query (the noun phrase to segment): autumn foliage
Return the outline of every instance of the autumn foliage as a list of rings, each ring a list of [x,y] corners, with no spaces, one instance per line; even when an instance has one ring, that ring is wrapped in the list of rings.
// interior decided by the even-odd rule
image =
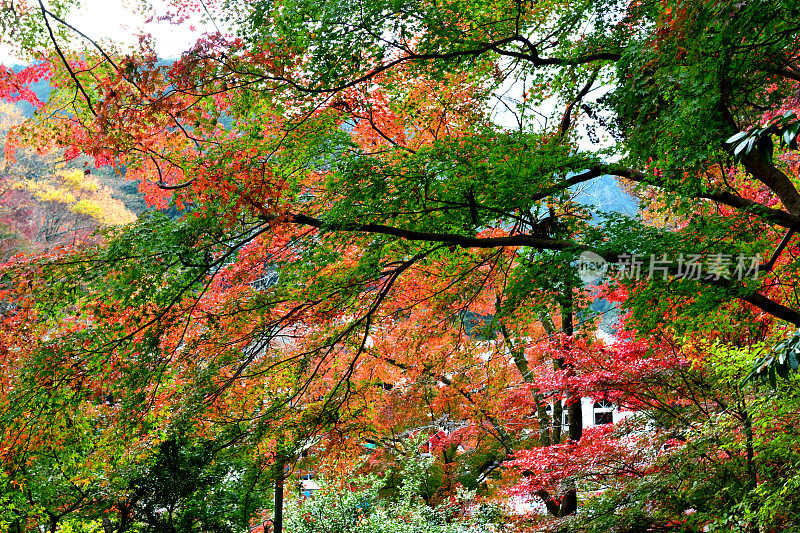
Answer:
[[[309,472],[346,491],[353,474],[382,476],[386,502],[401,493],[403,465],[420,453],[433,460],[417,490],[427,506],[453,505],[448,521],[471,515],[480,504],[517,502],[498,523],[509,530],[598,531],[790,530],[798,527],[798,357],[789,327],[800,327],[800,305],[796,292],[800,206],[797,144],[800,80],[797,8],[793,2],[390,2],[222,2],[175,5],[165,18],[178,26],[197,14],[218,21],[224,30],[204,34],[177,59],[160,60],[146,35],[131,49],[93,40],[69,21],[69,6],[22,3],[2,10],[0,21],[17,26],[16,48],[33,59],[25,69],[1,67],[4,157],[0,175],[0,464],[0,529],[23,530],[240,531],[279,519],[275,494]],[[636,199],[639,214],[608,213],[591,197],[610,175],[622,185],[605,196]],[[122,203],[111,177],[124,174],[148,204],[138,218]],[[579,259],[587,254],[609,264],[604,279],[579,278]],[[42,101],[30,87],[45,80],[53,91]],[[686,258],[717,269],[686,273]],[[35,112],[24,120],[12,103],[27,102]],[[733,269],[757,257],[761,260],[742,277]],[[623,263],[634,257],[645,259],[635,276]],[[476,491],[471,504],[456,504],[465,489]]]

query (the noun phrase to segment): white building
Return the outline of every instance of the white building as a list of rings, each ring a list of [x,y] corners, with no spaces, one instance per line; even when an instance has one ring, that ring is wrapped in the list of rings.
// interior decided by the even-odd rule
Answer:
[[[616,423],[633,414],[631,411],[620,411],[617,407],[607,400],[600,400],[596,401],[591,398],[585,397],[581,399],[582,415],[582,424],[583,428],[597,426],[612,423]],[[568,411],[565,405],[562,414],[563,431],[568,431]],[[552,406],[546,408],[549,415],[552,411]]]

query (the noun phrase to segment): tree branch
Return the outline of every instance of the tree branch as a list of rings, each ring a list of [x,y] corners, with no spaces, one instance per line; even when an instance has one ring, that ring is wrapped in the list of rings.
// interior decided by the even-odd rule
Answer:
[[[772,270],[777,260],[785,248],[788,244],[795,232],[795,229],[789,229],[776,249],[773,254],[770,260],[764,265],[759,268],[760,272],[768,272]]]
[[[38,0],[41,12],[50,36],[50,38],[58,54],[73,80],[76,84],[77,88],[84,97],[91,113],[96,116],[96,113],[93,107],[91,99],[78,79],[76,74],[69,63],[57,42],[48,19],[48,12],[45,8],[42,0]]]
[[[434,60],[447,60],[470,56],[476,57],[488,52],[495,52],[501,55],[529,61],[535,66],[571,66],[603,61],[617,61],[621,58],[621,54],[610,52],[601,52],[573,58],[540,58],[535,48],[530,48],[531,44],[526,38],[517,35],[476,46],[475,48],[446,52],[422,54],[411,53],[374,68],[369,72],[338,86],[315,88],[308,86],[304,86],[284,76],[257,76],[257,80],[279,81],[288,84],[296,90],[310,94],[321,94],[338,92],[365,82],[386,71],[406,62],[418,62]],[[532,51],[530,54],[506,50],[501,47],[514,42],[522,42],[527,44]],[[242,73],[231,69],[232,72],[251,75],[252,73]]]
[[[800,73],[797,72],[787,67],[777,69],[766,69],[767,72],[785,77],[796,81],[800,81]]]
[[[293,214],[288,217],[291,223],[304,225],[324,230],[338,232],[349,232],[388,235],[414,241],[446,243],[468,248],[476,248],[483,249],[503,247],[528,246],[540,250],[553,250],[592,251],[610,262],[616,263],[622,254],[606,252],[601,253],[588,246],[569,241],[554,239],[533,237],[528,235],[513,235],[502,237],[479,238],[447,233],[422,232],[373,223],[362,224],[352,223],[328,224],[320,219],[301,214]],[[735,294],[736,297],[753,305],[775,317],[800,327],[800,313],[758,293],[751,294]],[[721,278],[717,280],[709,279],[697,280],[698,282],[733,290],[737,289],[732,281]],[[263,218],[265,222],[275,221],[277,217],[267,216]]]
[[[782,210],[771,208],[757,202],[743,198],[728,191],[720,190],[714,190],[695,194],[687,197],[708,199],[738,209],[746,211],[763,219],[789,229],[800,231],[800,216],[788,213]],[[606,174],[623,177],[629,180],[654,186],[663,189],[668,189],[666,182],[655,177],[636,170],[613,164],[600,164],[591,166],[591,170],[571,178],[571,184],[590,180],[599,175]]]
[[[558,136],[563,138],[566,134],[571,122],[571,116],[573,108],[583,99],[590,90],[596,79],[601,69],[597,67],[591,75],[588,81],[575,97],[568,105],[564,113],[559,127]]]
[[[414,241],[435,242],[452,244],[466,248],[490,248],[524,246],[528,246],[542,250],[570,250],[583,251],[591,248],[569,241],[534,237],[527,235],[513,235],[502,237],[478,238],[449,233],[439,233],[415,231],[382,224],[370,223],[363,224],[355,223],[327,223],[320,219],[301,214],[294,214],[289,217],[292,223],[318,228],[327,231],[365,233],[388,235]],[[265,221],[269,221],[270,217],[266,217]]]

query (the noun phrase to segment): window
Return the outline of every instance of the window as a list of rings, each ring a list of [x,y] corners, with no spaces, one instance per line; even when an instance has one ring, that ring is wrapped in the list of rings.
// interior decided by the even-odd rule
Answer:
[[[606,400],[601,400],[594,403],[594,425],[600,425],[611,424],[613,421],[613,412],[614,408],[612,403]]]
[[[321,488],[319,484],[317,483],[316,478],[313,474],[307,474],[300,477],[300,493],[302,497],[306,498],[310,498],[314,496]]]

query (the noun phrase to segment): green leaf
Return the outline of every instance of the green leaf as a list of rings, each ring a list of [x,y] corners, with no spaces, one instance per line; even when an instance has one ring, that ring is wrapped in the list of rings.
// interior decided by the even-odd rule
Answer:
[[[789,129],[786,129],[783,133],[782,139],[783,141],[787,146],[790,145],[795,136]]]
[[[777,376],[787,380],[792,372],[797,372],[800,367],[800,329],[789,337],[775,344],[768,355],[756,359],[753,363],[751,370],[748,374],[741,382],[742,386],[759,376],[764,383],[769,382],[774,388],[777,384]]]
[[[798,360],[798,354],[800,353],[796,347],[793,351],[788,352],[788,361],[790,366],[792,370],[797,371],[800,366],[800,362]]]
[[[734,156],[738,159],[747,153],[748,153],[749,149],[748,147],[751,142],[754,138],[749,138],[751,139],[744,140],[737,145],[734,150]]]
[[[747,137],[748,133],[747,131],[743,131],[736,134],[732,136],[726,140],[726,144],[734,144],[738,141]]]

